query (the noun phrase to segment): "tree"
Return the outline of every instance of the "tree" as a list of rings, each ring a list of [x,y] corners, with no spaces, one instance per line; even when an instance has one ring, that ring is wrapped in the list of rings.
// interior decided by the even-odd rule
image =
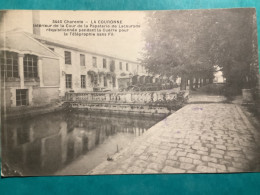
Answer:
[[[255,13],[254,9],[225,9],[221,10],[195,10],[154,12],[150,12],[147,16],[147,20],[148,28],[145,34],[146,40],[146,45],[144,50],[142,62],[150,73],[176,77],[178,76],[186,78],[212,78],[217,64],[220,68],[230,85],[242,86],[240,82],[244,83],[251,70],[251,66],[255,67],[255,64],[258,64],[256,44],[256,34]]]

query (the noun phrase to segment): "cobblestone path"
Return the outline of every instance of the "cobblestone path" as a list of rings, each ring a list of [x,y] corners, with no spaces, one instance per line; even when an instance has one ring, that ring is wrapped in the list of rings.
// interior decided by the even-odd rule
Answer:
[[[163,120],[148,130],[145,134],[138,138],[128,147],[113,156],[114,161],[106,161],[102,163],[93,170],[86,174],[130,174],[153,173],[193,173],[244,172],[259,171],[259,166],[260,152],[259,145],[258,132],[250,123],[239,106],[232,104],[214,104],[190,104],[181,109]]]

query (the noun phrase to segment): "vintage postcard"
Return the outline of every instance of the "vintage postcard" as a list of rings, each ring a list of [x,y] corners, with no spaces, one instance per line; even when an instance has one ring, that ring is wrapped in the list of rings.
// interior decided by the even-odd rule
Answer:
[[[4,10],[0,11],[0,56],[1,78],[1,140],[2,176],[87,175],[114,174],[145,174],[260,172],[259,75],[256,12],[252,7],[231,9],[187,10],[173,11],[76,11]]]

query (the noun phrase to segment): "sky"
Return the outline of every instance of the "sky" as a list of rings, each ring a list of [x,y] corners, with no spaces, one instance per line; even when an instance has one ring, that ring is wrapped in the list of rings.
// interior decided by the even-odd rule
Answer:
[[[113,36],[106,36],[100,37],[96,36],[86,37],[88,36],[76,37],[70,36],[68,37],[64,36],[62,32],[47,32],[43,27],[41,30],[41,35],[47,37],[58,40],[75,45],[85,48],[94,52],[101,53],[127,59],[136,61],[136,59],[141,57],[140,53],[144,46],[144,39],[143,32],[146,27],[145,16],[145,12],[141,11],[52,11],[46,10],[48,11],[39,11],[40,24],[53,24],[51,20],[80,20],[87,21],[89,25],[91,20],[122,20],[123,24],[132,25],[141,25],[141,28],[131,29],[127,32],[122,33],[118,33]],[[11,30],[17,28],[32,33],[32,11],[28,10],[8,10],[4,15],[4,23],[2,19],[0,25],[1,31],[6,31]]]

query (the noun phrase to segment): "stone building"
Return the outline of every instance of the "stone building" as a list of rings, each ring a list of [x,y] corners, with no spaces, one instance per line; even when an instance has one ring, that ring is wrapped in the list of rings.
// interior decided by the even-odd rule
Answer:
[[[133,83],[133,78],[147,75],[145,68],[137,62],[87,50],[85,48],[42,36],[39,28],[33,27],[33,24],[39,23],[40,19],[38,11],[25,11],[20,12],[12,11],[5,11],[3,15],[4,22],[0,23],[1,28],[4,32],[0,32],[1,84],[1,106],[3,112],[13,111],[30,110],[31,107],[43,107],[46,105],[52,104],[58,101],[68,92],[108,91],[117,91],[122,88],[125,88]]]
[[[132,83],[132,78],[137,75],[142,76],[147,75],[146,70],[139,63],[102,54],[94,53],[66,43],[41,36],[18,30],[13,30],[1,34],[1,43],[0,47],[1,55],[1,59],[2,105],[6,108],[12,108],[20,106],[39,106],[51,103],[57,101],[68,92],[111,91],[118,91],[119,88],[125,88]]]
[[[59,100],[60,74],[59,55],[51,50],[41,43],[26,34],[26,33],[18,31],[8,31],[0,34],[0,59],[1,73],[1,103],[2,111],[11,110],[16,110],[16,107],[21,108],[25,106],[39,106],[49,104],[58,100]]]
[[[40,35],[27,33],[31,37],[43,44],[51,50],[61,56],[60,63],[61,76],[60,85],[60,91],[62,96],[67,92],[72,91],[76,92],[99,91],[116,91],[120,88],[125,88],[132,83],[132,77],[135,75],[147,75],[145,69],[139,63],[132,61],[99,53],[92,52],[78,46],[66,43],[41,36]]]

